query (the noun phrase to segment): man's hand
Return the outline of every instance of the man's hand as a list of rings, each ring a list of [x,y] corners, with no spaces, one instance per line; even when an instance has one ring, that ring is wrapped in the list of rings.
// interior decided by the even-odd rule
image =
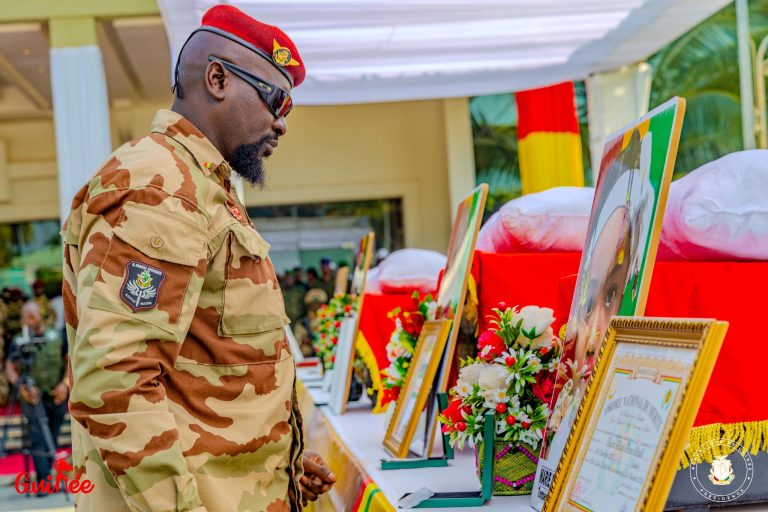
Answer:
[[[317,500],[318,496],[329,491],[337,479],[336,475],[330,471],[325,462],[318,454],[312,451],[305,450],[303,457],[303,464],[304,474],[300,480],[303,505],[306,505],[308,501],[313,501]]]
[[[65,382],[60,382],[54,389],[51,394],[52,394],[53,400],[55,405],[59,405],[67,400],[68,394],[68,388]]]
[[[38,404],[40,394],[38,388],[34,386],[29,386],[25,384],[19,385],[19,392],[22,400],[32,405]]]

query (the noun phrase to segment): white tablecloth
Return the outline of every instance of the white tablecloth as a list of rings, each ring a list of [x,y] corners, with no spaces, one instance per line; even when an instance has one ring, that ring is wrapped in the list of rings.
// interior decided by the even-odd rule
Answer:
[[[370,479],[375,482],[392,506],[397,507],[398,500],[405,494],[426,487],[435,492],[477,491],[481,488],[475,472],[474,455],[470,448],[462,452],[456,451],[456,456],[447,467],[389,470],[381,470],[381,458],[391,458],[384,449],[383,442],[386,427],[384,414],[372,414],[368,403],[350,404],[346,414],[340,416],[334,415],[325,405],[318,408],[347,447],[351,451]],[[503,510],[509,512],[532,512],[529,496],[516,496],[514,497],[494,497],[483,507],[470,507],[459,509],[430,509],[433,510]],[[309,391],[317,403],[324,403],[328,395],[319,390],[310,388]]]

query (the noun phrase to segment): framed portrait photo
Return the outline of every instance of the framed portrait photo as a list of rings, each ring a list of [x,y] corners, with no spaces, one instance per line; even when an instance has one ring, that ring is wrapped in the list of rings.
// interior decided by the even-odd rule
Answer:
[[[398,397],[394,413],[388,426],[384,440],[384,446],[394,457],[405,458],[408,454],[412,441],[424,409],[433,390],[438,368],[451,326],[451,320],[441,319],[425,322],[419,337],[403,387]]]
[[[440,391],[447,391],[450,368],[454,353],[463,306],[477,238],[485,206],[488,190],[488,184],[481,184],[459,203],[450,238],[445,271],[436,298],[438,305],[438,318],[457,319],[452,324],[439,376]]]
[[[585,385],[591,374],[596,356],[603,342],[610,319],[614,316],[643,316],[654,265],[669,186],[672,178],[685,109],[685,99],[673,98],[614,134],[606,141],[575,289],[571,304],[560,363],[550,408],[550,416],[541,449],[532,498],[533,507],[539,509],[548,492],[551,477],[559,462],[564,444],[570,432],[576,412],[584,395]]]
[[[366,279],[368,271],[370,267],[375,241],[375,233],[372,231],[362,237],[359,243],[357,254],[350,287],[350,294],[357,297],[360,301],[364,293]]]
[[[356,352],[355,345],[357,340],[362,312],[366,277],[370,266],[375,239],[375,233],[371,231],[360,240],[353,275],[350,292],[355,305],[352,316],[344,318],[341,322],[334,366],[334,375],[331,387],[331,398],[329,403],[333,412],[338,415],[346,412],[353,371],[354,360]]]
[[[550,492],[544,504],[544,511],[582,512],[586,510],[659,511],[663,509],[692,426],[729,324],[712,320],[668,319],[632,317],[614,317],[610,323],[606,339],[599,354],[583,400],[553,479]]]

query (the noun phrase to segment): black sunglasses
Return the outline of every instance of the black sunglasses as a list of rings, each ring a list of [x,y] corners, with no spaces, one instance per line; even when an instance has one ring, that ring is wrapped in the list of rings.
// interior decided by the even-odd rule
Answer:
[[[289,93],[273,84],[262,79],[242,68],[231,63],[210,55],[207,59],[211,62],[218,62],[228,70],[254,87],[261,98],[272,113],[276,118],[288,116],[292,108],[292,100]]]

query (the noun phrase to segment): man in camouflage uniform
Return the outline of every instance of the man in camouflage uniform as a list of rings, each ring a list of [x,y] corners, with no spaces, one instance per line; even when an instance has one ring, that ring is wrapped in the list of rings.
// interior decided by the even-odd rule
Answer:
[[[329,490],[336,478],[315,454],[303,454],[302,421],[296,404],[294,364],[283,329],[287,322],[281,292],[268,254],[269,244],[257,233],[229,181],[233,170],[255,185],[263,181],[262,158],[269,156],[286,130],[285,116],[291,108],[287,92],[304,79],[304,67],[292,41],[280,30],[252,19],[233,7],[219,5],[206,12],[202,24],[181,50],[173,109],[158,112],[149,135],[120,147],[75,198],[63,232],[65,243],[63,298],[71,349],[73,462],[77,472],[95,484],[92,493],[75,495],[78,511],[279,511],[300,509],[303,502]]]

